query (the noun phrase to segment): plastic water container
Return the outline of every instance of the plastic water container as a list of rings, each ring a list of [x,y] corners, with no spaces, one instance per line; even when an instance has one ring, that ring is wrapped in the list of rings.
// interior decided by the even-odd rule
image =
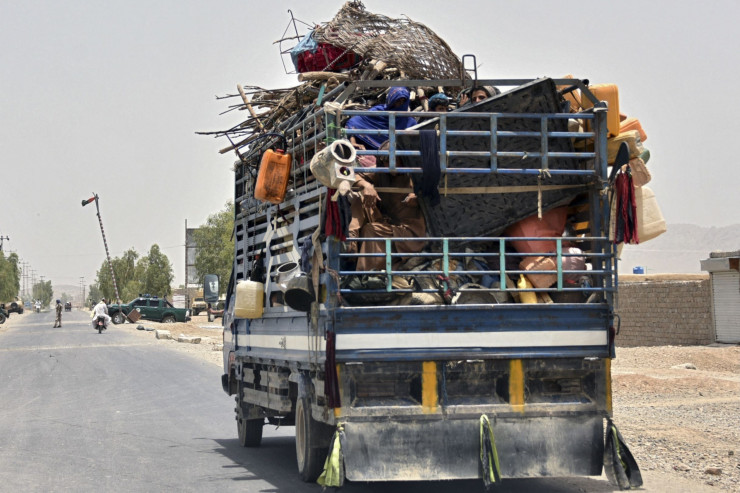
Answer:
[[[262,317],[264,301],[264,284],[248,280],[238,282],[236,288],[236,297],[234,313],[236,318],[249,319],[254,319]]]
[[[667,231],[667,225],[660,209],[655,195],[652,190],[646,186],[635,187],[635,196],[637,219],[638,238],[641,243],[651,240]]]
[[[254,195],[256,199],[273,203],[278,204],[284,200],[290,175],[292,156],[279,149],[275,151],[269,149],[263,153],[256,182]]]
[[[645,274],[645,270],[643,266],[635,266],[637,267],[633,267],[633,274],[638,274],[642,275]]]
[[[620,132],[620,120],[619,101],[618,88],[616,84],[596,84],[589,86],[589,89],[598,100],[606,101],[608,105],[607,118],[607,125],[609,136],[617,136]],[[584,110],[593,107],[593,103],[586,97],[582,97],[581,102]]]
[[[647,140],[647,135],[643,129],[641,124],[637,118],[632,117],[628,117],[620,123],[619,132],[620,134],[631,130],[637,130],[640,136],[641,141],[643,142]]]
[[[533,304],[537,304],[537,296],[535,292],[520,292],[520,303]],[[518,280],[517,285],[517,289],[531,289],[534,287],[529,280],[525,276],[520,274],[519,282]]]

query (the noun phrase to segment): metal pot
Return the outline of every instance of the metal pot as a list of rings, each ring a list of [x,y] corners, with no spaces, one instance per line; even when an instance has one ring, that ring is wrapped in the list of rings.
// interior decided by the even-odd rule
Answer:
[[[288,281],[297,276],[301,274],[298,262],[288,262],[279,266],[273,275],[273,279],[275,283],[277,283],[281,291],[285,292]]]
[[[315,294],[311,280],[305,273],[301,273],[296,277],[291,278],[287,283],[286,289],[284,291],[284,302],[291,308],[298,311],[309,312],[312,302],[315,301]]]

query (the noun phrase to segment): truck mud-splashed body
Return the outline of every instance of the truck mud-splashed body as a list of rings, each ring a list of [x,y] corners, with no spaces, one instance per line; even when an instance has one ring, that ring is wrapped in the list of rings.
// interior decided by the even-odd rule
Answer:
[[[419,196],[427,228],[427,246],[419,253],[396,254],[395,243],[409,238],[386,238],[385,269],[375,273],[355,270],[354,264],[362,255],[347,247],[353,241],[379,241],[368,237],[340,241],[336,235],[313,234],[325,221],[328,190],[312,176],[309,166],[313,154],[335,139],[363,132],[343,127],[349,117],[370,112],[341,106],[355,94],[379,93],[389,86],[463,87],[466,81],[357,81],[325,94],[337,106],[330,112],[317,103],[306,107],[283,128],[292,162],[289,190],[281,204],[263,204],[252,197],[261,153],[279,142],[278,138],[256,141],[235,167],[236,238],[233,286],[246,281],[264,283],[264,306],[260,318],[234,319],[232,302],[225,316],[223,390],[236,397],[240,441],[247,446],[259,446],[264,420],[296,426],[298,469],[304,481],[317,478],[337,426],[342,428],[341,450],[346,478],[359,481],[481,478],[481,416],[489,419],[503,477],[599,475],[602,469],[604,418],[611,414],[610,359],[612,355],[613,296],[616,290],[616,259],[608,235],[609,204],[604,191],[607,178],[605,106],[594,100],[595,110],[564,114],[557,86],[577,84],[586,98],[589,90],[577,81],[544,79],[533,81],[479,81],[513,89],[452,113],[404,113],[428,119],[411,129],[395,130],[395,114],[389,111],[389,151],[357,150],[358,155],[387,156],[388,168],[354,168],[354,173],[424,173],[419,141],[424,130],[435,130],[440,160],[439,205]],[[307,312],[288,307],[279,277],[279,267],[292,262],[302,265],[313,287],[313,302]],[[506,231],[518,221],[561,208],[570,226],[566,235],[514,236]],[[552,266],[541,273],[553,277],[549,287],[516,286],[522,275],[533,273],[518,266],[527,257],[545,257]],[[553,248],[526,254],[512,247],[514,241],[548,242]],[[408,301],[421,292],[430,296],[428,305]],[[381,284],[352,283],[377,273]],[[582,256],[585,265],[574,271],[569,259]],[[527,293],[536,295],[538,303],[521,303]],[[569,131],[569,120],[578,122],[579,131]]]

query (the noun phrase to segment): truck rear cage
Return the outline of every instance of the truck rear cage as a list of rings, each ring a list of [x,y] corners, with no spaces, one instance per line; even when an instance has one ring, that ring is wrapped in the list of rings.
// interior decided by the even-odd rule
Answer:
[[[598,101],[581,81],[570,79],[543,79],[539,81],[513,79],[509,80],[480,80],[479,84],[492,84],[500,86],[537,83],[543,80],[551,81],[552,88],[573,85],[580,88],[583,98],[594,102],[594,108],[576,113],[563,113],[558,111],[535,113],[511,112],[469,112],[461,111],[445,113],[423,112],[405,112],[403,116],[436,117],[433,122],[439,121],[440,163],[443,171],[452,174],[460,173],[539,174],[538,170],[547,169],[551,175],[565,174],[604,177],[606,172],[605,145],[593,146],[597,128],[604,123],[606,104]],[[352,116],[372,114],[368,110],[340,109],[339,114],[327,112],[321,104],[326,101],[345,104],[356,91],[402,85],[413,87],[417,85],[440,87],[463,87],[466,82],[458,80],[358,81],[347,86],[341,85],[278,126],[278,130],[284,132],[288,145],[287,152],[293,155],[292,188],[294,193],[300,194],[322,186],[310,174],[309,163],[317,147],[343,136],[387,133],[379,130],[355,130],[342,128],[343,121]],[[249,208],[259,208],[259,203],[253,201],[249,182],[255,178],[259,160],[264,150],[275,146],[280,138],[252,140],[258,138],[258,133],[240,144],[251,146],[236,164],[236,199],[238,204],[248,201]],[[388,171],[395,170],[396,156],[419,157],[419,151],[398,149],[396,136],[418,136],[418,130],[395,130],[396,112],[371,112],[375,115],[388,115],[390,121],[389,142],[391,149],[387,151],[358,151],[358,155],[386,155],[390,160]],[[476,137],[483,143],[490,143],[490,149],[483,151],[457,151],[448,148],[447,138]],[[506,140],[516,138],[538,139],[539,150],[512,150],[500,149],[499,138]],[[575,163],[562,170],[548,165],[549,160],[556,159],[596,160],[592,169],[574,169],[580,167]],[[498,165],[498,158],[535,159],[541,162],[539,166],[523,169]],[[481,167],[459,167],[447,163],[454,157],[483,158],[489,162],[488,170]],[[448,122],[488,119],[484,129],[466,131],[448,128]],[[572,138],[580,149],[578,153],[549,150],[548,142],[554,139],[561,141]],[[537,125],[537,129],[501,130],[502,124],[514,119],[532,120]],[[554,128],[556,122],[565,123],[569,120],[579,123],[583,131],[575,132]],[[420,168],[399,167],[398,172],[420,172]],[[385,172],[380,170],[373,171],[356,167],[354,171],[371,172]]]
[[[338,278],[321,277],[329,293],[350,299],[357,292],[350,279],[382,273],[383,287],[363,290],[364,294],[407,293],[412,290],[392,286],[395,278],[402,276],[410,280],[427,276],[491,275],[503,279],[533,272],[505,266],[516,258],[539,257],[554,261],[554,267],[536,273],[557,277],[552,287],[523,289],[502,283],[497,288],[484,288],[489,292],[517,293],[522,292],[573,294],[598,295],[589,299],[612,305],[616,282],[615,248],[608,238],[608,225],[602,223],[609,206],[603,194],[607,184],[606,104],[598,101],[581,81],[570,79],[541,79],[537,80],[481,80],[479,84],[515,87],[466,110],[446,113],[406,112],[402,115],[426,119],[410,129],[398,130],[395,125],[397,112],[370,111],[351,101],[359,95],[380,94],[385,87],[398,86],[464,87],[470,81],[360,81],[340,85],[331,91],[320,90],[316,101],[285,120],[277,127],[283,133],[293,160],[286,198],[280,205],[261,203],[252,197],[261,153],[280,142],[280,137],[256,139],[235,166],[236,240],[236,280],[247,279],[258,261],[266,267],[266,295],[268,312],[278,288],[270,278],[283,263],[297,262],[305,242],[320,225],[319,211],[323,209],[327,189],[312,176],[309,165],[314,153],[333,140],[363,134],[388,134],[388,150],[357,150],[358,156],[369,155],[388,159],[387,167],[366,168],[355,165],[354,173],[421,173],[419,140],[423,129],[434,129],[438,138],[443,206],[434,208],[421,204],[426,218],[429,249],[417,254],[398,254],[392,251],[395,243],[419,238],[348,239],[346,245],[354,241],[383,241],[388,253],[366,255],[385,258],[383,272],[353,271],[344,264],[358,260],[363,254],[341,253],[341,248],[328,241],[324,247],[328,264]],[[504,228],[522,218],[568,204],[570,217],[579,216],[569,238],[504,238]],[[557,94],[561,87],[577,87],[594,108],[576,113],[567,112]],[[387,115],[390,130],[345,129],[344,124],[352,115]],[[565,273],[562,261],[571,255],[563,250],[563,241],[570,241],[581,248],[589,268]],[[509,244],[516,239],[536,242],[553,241],[558,246],[555,252],[531,254],[513,252]],[[449,272],[450,262],[466,262],[473,257],[498,261],[498,267],[475,271]],[[415,257],[441,262],[437,269],[415,272],[398,267],[401,260]],[[564,281],[565,274],[586,276],[589,281],[575,285]],[[475,216],[476,208],[495,213]],[[414,291],[431,292],[435,289],[415,287]],[[289,310],[278,303],[273,306],[281,311]],[[479,251],[467,254],[466,246]]]

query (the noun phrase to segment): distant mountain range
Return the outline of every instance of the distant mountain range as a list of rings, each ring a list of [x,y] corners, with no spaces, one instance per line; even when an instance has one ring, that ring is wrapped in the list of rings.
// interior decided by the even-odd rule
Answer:
[[[631,274],[635,266],[641,266],[645,268],[647,274],[664,273],[701,273],[700,261],[709,257],[710,253],[714,251],[733,251],[740,250],[740,224],[723,227],[706,227],[690,224],[668,224],[666,233],[645,243],[636,245],[626,245],[623,250],[619,264],[619,272],[623,274]]]
[[[82,294],[81,289],[79,285],[55,285],[52,280],[53,297],[52,300],[52,305],[56,299],[61,299],[64,292],[65,293],[73,298],[71,301],[78,304],[82,302]],[[86,285],[85,294],[87,297],[87,287]]]

